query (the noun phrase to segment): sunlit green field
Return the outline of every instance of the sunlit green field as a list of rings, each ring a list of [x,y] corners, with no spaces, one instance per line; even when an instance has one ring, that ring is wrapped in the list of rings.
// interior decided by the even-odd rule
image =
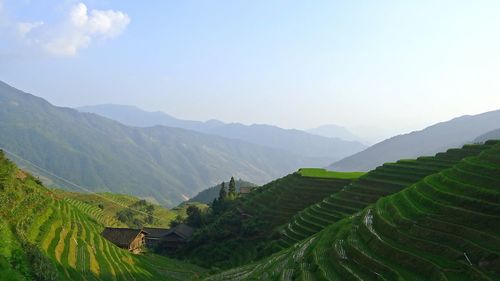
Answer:
[[[350,179],[356,179],[366,173],[362,172],[347,172],[329,171],[324,169],[318,168],[303,168],[299,169],[299,171],[300,176],[308,177],[329,178]]]

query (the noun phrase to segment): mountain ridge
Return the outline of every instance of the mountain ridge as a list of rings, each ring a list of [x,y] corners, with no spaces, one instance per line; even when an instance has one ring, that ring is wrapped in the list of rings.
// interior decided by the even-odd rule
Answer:
[[[225,123],[214,119],[204,122],[178,119],[168,114],[159,111],[153,112],[149,112],[141,109],[135,106],[110,104],[79,107],[77,109],[84,112],[91,112],[109,118],[127,125],[142,127],[149,127],[157,125],[163,125],[177,127],[223,137],[227,138],[243,140],[259,145],[286,150],[295,154],[308,157],[319,157],[333,161],[354,153],[358,152],[367,147],[360,142],[322,136],[295,129],[284,129],[274,125],[260,124],[245,125],[240,123]]]
[[[125,193],[141,197],[153,197],[162,205],[173,206],[183,201],[185,195],[191,196],[208,185],[215,184],[229,177],[245,178],[255,183],[263,183],[288,173],[302,166],[326,164],[324,159],[301,157],[285,151],[252,144],[241,140],[234,140],[178,128],[159,126],[144,128],[130,127],[96,114],[82,113],[70,108],[54,106],[42,98],[21,91],[4,83],[0,83],[0,146],[41,167],[59,176],[93,191]],[[76,188],[49,175],[43,175],[52,179],[53,183],[71,190]],[[28,168],[37,171],[33,166]]]
[[[472,143],[477,137],[494,129],[497,129],[500,122],[500,110],[496,110],[474,115],[465,115],[434,124],[421,130],[395,136],[378,143],[362,151],[335,162],[327,167],[329,169],[343,171],[348,171],[352,170],[361,171],[368,171],[386,162],[391,162],[402,159],[434,154],[449,147],[458,147],[468,143]]]

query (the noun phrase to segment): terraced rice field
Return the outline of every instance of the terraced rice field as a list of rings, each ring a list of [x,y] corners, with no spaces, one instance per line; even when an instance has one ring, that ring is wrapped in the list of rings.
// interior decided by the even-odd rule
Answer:
[[[282,224],[289,220],[296,213],[306,207],[330,194],[341,191],[343,187],[351,182],[356,178],[335,178],[305,177],[295,173],[268,184],[252,192],[252,196],[245,201],[241,208],[247,213],[268,220],[274,225]]]
[[[196,233],[184,250],[183,256],[197,263],[208,267],[213,266],[225,268],[241,265],[275,252],[274,241],[278,233],[277,228],[289,221],[296,213],[311,204],[320,200],[329,194],[340,191],[344,186],[353,181],[353,179],[306,177],[302,176],[297,172],[257,188],[245,197],[238,199],[228,211],[220,215],[216,221],[206,226]]]
[[[500,205],[500,142],[489,141],[489,149],[483,151],[479,156],[466,158],[459,162],[451,168],[429,176],[398,192],[382,198],[364,209],[329,226],[315,235],[305,239],[295,245],[259,262],[232,270],[207,278],[208,280],[407,280],[500,280]]]
[[[413,184],[429,175],[434,174],[451,167],[466,157],[478,155],[482,151],[492,146],[485,144],[483,145],[467,145],[459,149],[449,149],[447,152],[439,153],[432,157],[423,157],[413,160],[401,160],[395,163],[387,163],[367,173],[338,192],[330,194],[320,202],[313,205],[299,212],[288,224],[282,233],[282,237],[278,243],[282,248],[286,248],[320,231],[329,225],[353,214],[363,209],[370,204],[374,203],[380,198],[397,192],[408,186]]]
[[[61,280],[195,280],[203,272],[201,268],[152,254],[140,255],[133,255],[126,250],[121,249],[110,243],[100,235],[103,229],[103,225],[113,225],[113,219],[103,215],[99,208],[68,198],[60,199],[60,195],[55,194],[30,180],[22,181],[13,177],[11,171],[6,173],[0,182],[3,188],[0,192],[0,199],[3,203],[0,207],[0,218],[1,216],[0,232],[10,239],[0,243],[2,249],[1,256],[8,258],[13,247],[2,245],[8,243],[15,243],[20,244],[16,239],[22,239],[34,243],[52,260],[56,267]],[[0,177],[4,171],[5,163],[0,163]],[[11,226],[16,234],[10,232]],[[22,249],[18,244],[16,249]]]
[[[123,227],[128,227],[125,223],[121,222],[116,219],[118,213],[128,207],[135,209],[137,209],[136,203],[137,203],[142,199],[127,195],[107,193],[98,193],[94,194],[90,193],[78,193],[59,190],[55,190],[54,192],[64,199],[74,204],[78,208],[92,217],[96,218],[98,222],[106,226]],[[166,227],[178,214],[185,215],[185,210],[180,210],[174,209],[170,210],[161,206],[155,204],[151,204],[154,206],[153,215],[155,217],[154,222],[146,225],[148,226],[159,227]],[[145,216],[143,213],[136,213],[143,221]]]

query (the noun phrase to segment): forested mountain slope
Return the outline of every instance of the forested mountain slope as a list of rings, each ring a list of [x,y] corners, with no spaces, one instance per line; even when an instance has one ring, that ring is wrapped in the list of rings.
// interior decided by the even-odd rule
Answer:
[[[346,141],[339,136],[335,137],[326,137],[308,133],[304,131],[291,129],[283,129],[276,126],[261,124],[245,125],[237,123],[225,123],[215,120],[204,122],[185,120],[181,120],[161,112],[148,112],[132,106],[116,105],[111,105],[106,105],[85,106],[78,109],[84,112],[89,112],[101,115],[128,125],[143,127],[161,125],[182,128],[224,137],[234,139],[243,140],[256,144],[285,150],[298,155],[320,158],[324,161],[330,161],[323,165],[323,166],[342,158],[360,151],[367,147],[356,141]]]
[[[54,106],[42,99],[18,90],[0,82],[0,147],[19,156],[52,173],[93,191],[104,191],[153,198],[162,205],[173,206],[195,194],[208,185],[219,183],[223,179],[233,176],[261,184],[289,173],[303,166],[316,165],[318,160],[292,154],[285,151],[261,146],[242,141],[229,139],[175,128],[163,127],[140,128],[130,127],[94,114],[82,113],[72,109]],[[55,185],[75,190],[74,186],[29,164],[22,162],[28,168],[54,181]],[[17,157],[12,157],[16,161],[20,161]]]

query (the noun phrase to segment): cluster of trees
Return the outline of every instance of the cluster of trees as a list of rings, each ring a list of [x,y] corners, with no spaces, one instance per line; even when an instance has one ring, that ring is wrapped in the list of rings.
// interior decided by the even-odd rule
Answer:
[[[154,205],[150,204],[145,200],[140,200],[122,210],[116,213],[116,217],[119,221],[125,224],[130,227],[137,228],[141,228],[146,225],[150,225],[154,223],[154,218],[153,213],[155,209]]]
[[[218,198],[214,199],[211,205],[212,211],[215,215],[220,214],[229,209],[231,205],[231,201],[232,201],[237,198],[236,187],[234,177],[231,177],[230,181],[229,182],[227,190],[226,191],[226,186],[225,182],[222,182],[221,187]]]
[[[201,210],[198,206],[194,205],[189,205],[186,210],[186,217],[177,216],[175,220],[170,223],[170,226],[173,227],[179,224],[184,223],[190,226],[197,228],[201,227],[210,223],[215,220],[218,216],[227,210],[229,210],[233,204],[234,201],[238,196],[236,189],[236,181],[232,176],[226,188],[226,183],[222,181],[221,187],[218,198],[214,199],[208,211]]]
[[[189,205],[186,210],[186,217],[183,217],[179,215],[172,221],[170,223],[170,227],[174,227],[182,223],[184,223],[190,226],[195,228],[199,228],[200,227],[206,223],[206,217],[204,213],[198,206],[194,205]]]

